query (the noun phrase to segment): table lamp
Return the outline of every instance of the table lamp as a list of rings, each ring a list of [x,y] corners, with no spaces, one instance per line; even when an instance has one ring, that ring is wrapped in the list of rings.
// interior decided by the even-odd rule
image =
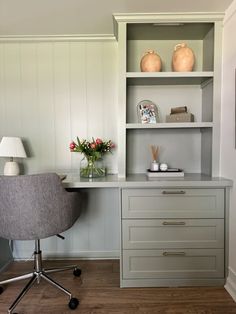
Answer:
[[[19,175],[20,171],[19,166],[17,162],[13,161],[13,158],[27,158],[26,153],[22,142],[20,138],[18,137],[3,137],[0,144],[0,157],[9,157],[10,159],[11,160],[6,162],[4,168],[4,175],[12,176],[17,175]]]

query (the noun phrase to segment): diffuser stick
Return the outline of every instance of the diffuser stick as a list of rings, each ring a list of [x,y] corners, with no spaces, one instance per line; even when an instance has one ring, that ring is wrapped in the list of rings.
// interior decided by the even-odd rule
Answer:
[[[151,145],[151,149],[152,159],[153,161],[157,161],[158,159],[159,150],[159,146]]]

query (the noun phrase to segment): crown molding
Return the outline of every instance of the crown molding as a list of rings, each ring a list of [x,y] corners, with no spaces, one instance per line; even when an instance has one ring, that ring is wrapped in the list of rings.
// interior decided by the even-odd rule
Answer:
[[[166,22],[177,21],[188,22],[197,21],[202,22],[206,21],[208,22],[212,20],[213,21],[223,20],[225,13],[223,12],[177,12],[171,13],[167,12],[163,12],[161,13],[129,13],[131,14],[114,13],[113,16],[114,20],[117,22],[139,23],[146,22],[164,21]]]

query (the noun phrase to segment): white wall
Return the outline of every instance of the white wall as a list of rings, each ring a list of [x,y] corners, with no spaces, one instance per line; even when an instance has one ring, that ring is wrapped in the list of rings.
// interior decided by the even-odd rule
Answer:
[[[139,13],[150,12],[223,12],[233,0],[180,0],[176,1],[170,0],[161,1],[153,0],[138,1],[132,0],[99,0],[99,2],[95,0],[39,0],[41,1],[33,0],[0,0],[0,35],[39,35],[74,34],[113,34],[112,13],[131,13],[135,12]]]
[[[69,142],[77,136],[84,138],[99,137],[117,142],[117,43],[113,40],[69,41],[64,38],[63,41],[25,42],[10,42],[0,43],[0,136],[22,136],[29,157],[23,161],[24,173],[32,173],[48,171],[56,171],[63,172],[67,170],[79,171],[79,163],[82,156],[78,153],[70,153],[69,148]],[[69,257],[119,257],[119,196],[118,189],[92,189],[87,191],[89,203],[86,209],[73,227],[65,233],[66,237],[65,242],[53,237],[43,241],[44,256]],[[14,256],[18,258],[29,258],[33,250],[33,243],[28,241],[15,242]],[[117,173],[117,151],[106,157],[106,163],[111,173]],[[3,173],[4,160],[0,157],[0,174]]]
[[[226,289],[230,292],[236,302],[236,251],[235,247],[236,243],[236,179],[236,164],[235,127],[235,80],[236,58],[236,40],[235,36],[236,22],[236,0],[232,4],[226,12],[224,25],[223,50],[223,77],[222,110],[221,133],[222,131],[221,144],[221,175],[234,180],[234,186],[231,191],[230,203],[229,240],[229,274],[226,285]]]
[[[29,158],[23,161],[26,173],[38,172],[48,170],[60,170],[79,169],[80,154],[72,154],[69,150],[69,142],[77,136],[84,138],[99,137],[117,142],[117,43],[113,41],[81,42],[83,41],[73,42],[30,42],[0,43],[0,136],[18,136],[23,137]],[[108,171],[113,173],[117,172],[116,152],[107,158]],[[0,159],[0,174],[2,170],[3,160]]]

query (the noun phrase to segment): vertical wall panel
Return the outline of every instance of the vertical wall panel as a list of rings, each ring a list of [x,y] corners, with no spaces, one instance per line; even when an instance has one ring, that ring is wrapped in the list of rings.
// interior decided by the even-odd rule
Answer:
[[[68,147],[70,140],[71,135],[70,132],[70,85],[69,66],[70,62],[69,60],[70,56],[69,43],[65,42],[60,43],[54,43],[54,64],[53,62],[54,69],[54,101],[55,135],[55,159],[56,169],[66,169],[70,168],[71,160],[71,156]]]
[[[55,111],[54,92],[54,80],[53,55],[54,51],[52,43],[44,43],[40,44],[37,44],[37,77],[38,99],[38,106],[37,110],[39,117],[39,133],[38,143],[40,150],[40,159],[38,160],[38,156],[34,157],[39,161],[39,169],[44,169],[44,171],[49,171],[56,168],[55,162],[56,158],[56,146],[55,139],[56,141],[55,126],[55,119],[54,115]]]
[[[22,132],[19,132],[19,136],[23,136],[26,140],[28,145],[27,148],[28,157],[27,162],[23,163],[27,165],[26,171],[31,173],[39,171],[39,166],[40,156],[41,152],[39,144],[39,123],[38,106],[39,108],[38,100],[37,77],[37,63],[36,44],[20,44],[20,75],[21,73],[20,82],[20,108],[21,128]]]
[[[3,51],[4,57],[4,87],[5,91],[3,91],[5,95],[5,102],[3,105],[5,109],[4,112],[5,113],[3,118],[4,128],[4,134],[11,136],[17,135],[21,131],[20,129],[21,123],[20,119],[21,101],[21,71],[20,48],[20,44],[6,44]]]
[[[86,43],[82,42],[75,42],[70,44],[70,54],[71,52],[70,61],[70,82],[71,80],[70,89],[70,103],[71,125],[71,140],[76,140],[76,137],[82,138],[86,139],[88,131],[87,128],[88,111],[87,108],[87,94],[86,90],[87,86],[86,81],[86,66],[87,62],[86,47]],[[79,171],[79,165],[82,155],[75,153],[71,153],[71,166],[74,171]]]
[[[97,137],[104,137],[103,123],[104,117],[103,94],[103,83],[104,83],[103,79],[102,58],[103,58],[102,53],[102,47],[101,43],[97,42],[88,42],[86,45],[86,50],[87,60],[86,67],[87,87],[86,91],[87,103],[86,102],[88,113],[88,138]]]

